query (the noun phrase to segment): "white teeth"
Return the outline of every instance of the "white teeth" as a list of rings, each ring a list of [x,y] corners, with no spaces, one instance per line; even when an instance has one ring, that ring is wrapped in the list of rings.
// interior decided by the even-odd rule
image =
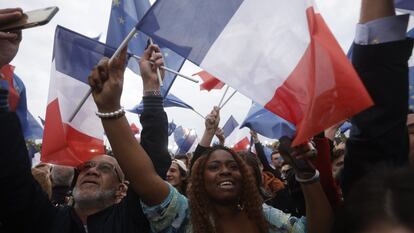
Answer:
[[[223,186],[233,185],[233,183],[229,181],[226,181],[222,182],[218,185]]]

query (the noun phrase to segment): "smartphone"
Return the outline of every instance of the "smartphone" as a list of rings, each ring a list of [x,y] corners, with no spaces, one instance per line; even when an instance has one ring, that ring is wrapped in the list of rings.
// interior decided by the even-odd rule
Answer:
[[[300,170],[304,173],[314,174],[314,169],[312,165],[311,165],[309,161],[301,159],[297,159],[293,156],[291,155],[294,150],[291,146],[292,141],[289,137],[284,136],[279,139],[280,144],[279,145],[279,150],[282,156],[286,161],[290,161],[290,163],[296,170]],[[306,153],[310,153],[313,155],[311,156],[316,156],[317,152],[313,145],[310,143],[303,145],[300,146],[296,149],[299,154]]]
[[[4,25],[0,25],[0,31],[7,32],[17,31],[20,30],[38,26],[47,24],[54,16],[58,11],[60,9],[57,7],[46,7],[48,8],[34,10],[32,11],[24,12],[23,14],[23,18],[17,21],[12,22]]]

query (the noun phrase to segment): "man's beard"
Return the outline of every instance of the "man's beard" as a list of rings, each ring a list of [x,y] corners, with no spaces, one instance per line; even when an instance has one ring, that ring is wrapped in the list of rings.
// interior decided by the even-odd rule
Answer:
[[[80,191],[76,186],[73,191],[73,195],[74,201],[77,206],[82,209],[104,209],[114,204],[115,202],[115,196],[116,190],[108,190],[104,191],[102,190],[98,190],[94,192],[84,192]]]

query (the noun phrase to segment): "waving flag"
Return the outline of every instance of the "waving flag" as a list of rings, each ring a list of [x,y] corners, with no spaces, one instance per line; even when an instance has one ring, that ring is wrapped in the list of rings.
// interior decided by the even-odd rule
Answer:
[[[174,132],[174,138],[178,148],[175,154],[183,154],[187,153],[194,143],[197,137],[197,135],[194,130],[190,130],[182,127],[183,126],[180,126],[176,128]]]
[[[395,0],[395,8],[399,9],[400,10],[407,11],[411,13],[413,13],[414,11],[414,2],[411,0]]]
[[[114,48],[118,47],[131,30],[144,15],[146,11],[150,8],[150,4],[149,0],[113,0],[107,33],[107,38],[106,43]],[[164,61],[166,66],[174,70],[178,71],[184,63],[185,59],[169,49],[164,47],[160,44],[161,49],[164,56]],[[128,47],[130,53],[141,56],[147,45],[148,37],[142,33],[139,33],[129,42]],[[166,71],[163,83],[165,84],[161,89],[164,97],[168,92],[175,79],[175,75]],[[137,62],[134,58],[129,61],[128,67],[134,72],[139,74],[139,67]]]
[[[158,0],[138,24],[137,28],[204,69],[241,93],[297,126],[297,132],[293,145],[301,143],[328,127],[365,109],[373,104],[361,81],[319,13],[315,11],[312,0],[285,1],[263,0],[259,3],[255,0],[238,0],[234,1],[212,0]]]
[[[42,161],[57,164],[75,166],[95,155],[104,154],[103,135],[103,129],[100,120],[95,114],[97,110],[96,106],[91,96],[89,97],[72,122],[67,121],[84,95],[79,93],[87,93],[90,88],[87,81],[87,77],[92,69],[103,56],[111,57],[114,50],[99,42],[76,33],[62,27],[58,26],[55,32],[55,36],[49,92],[42,149]]]
[[[168,136],[171,136],[172,134],[175,130],[177,126],[176,125],[173,121],[169,123],[168,124]]]
[[[239,128],[247,127],[255,131],[259,134],[272,139],[278,139],[283,136],[287,136],[292,138],[296,132],[295,126],[256,103],[252,103],[252,105],[245,119]]]
[[[201,71],[193,75],[193,76],[198,75],[203,81],[202,85],[201,83],[200,86],[200,90],[205,90],[210,91],[213,89],[221,89],[225,84],[207,72],[205,71]]]
[[[232,147],[233,151],[237,152],[241,151],[245,151],[249,149],[250,145],[249,139],[246,137],[243,138],[243,139],[238,142]]]
[[[232,115],[231,115],[222,128],[222,129],[224,133],[224,137],[227,138],[236,128],[239,124]]]
[[[168,94],[164,99],[163,106],[166,107],[176,107],[185,108],[193,110],[193,107],[192,107],[177,97],[171,94]],[[140,104],[131,109],[127,111],[138,114],[142,114],[144,107],[142,101]]]
[[[16,112],[19,118],[22,127],[23,133],[25,140],[29,140],[42,139],[43,135],[43,129],[33,116],[28,110],[27,106],[26,91],[25,86],[23,82],[14,72],[14,67],[10,65],[6,65],[1,68],[2,79],[6,81],[8,87],[9,93],[9,99],[8,99],[10,110]]]

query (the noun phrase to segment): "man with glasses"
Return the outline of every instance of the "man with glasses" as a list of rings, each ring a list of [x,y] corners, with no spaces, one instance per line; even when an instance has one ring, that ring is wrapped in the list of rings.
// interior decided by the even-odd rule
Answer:
[[[7,103],[8,91],[0,86],[0,146],[2,150],[0,154],[0,187],[0,232],[82,233],[97,233],[150,232],[149,224],[142,211],[139,197],[132,188],[128,189],[128,183],[116,159],[107,155],[96,156],[78,167],[79,174],[73,192],[74,206],[54,206],[30,173],[30,164],[19,120],[16,114],[10,111]],[[158,175],[165,179],[166,173],[171,163],[171,159],[168,153],[168,126],[167,117],[163,107],[163,99],[160,94],[158,80],[149,80],[143,78],[144,110],[140,117],[142,126],[141,141],[142,146],[150,156]],[[0,55],[4,55],[4,61],[12,59],[17,51],[16,43],[10,43],[1,39],[2,34],[0,32],[0,48],[6,47],[15,52],[6,54],[0,49]],[[126,56],[125,52],[113,62],[125,68]],[[157,62],[162,63],[161,53],[154,53]],[[131,184],[140,177],[129,177]],[[21,15],[21,10],[17,9],[13,11]],[[0,9],[0,24],[3,15]],[[125,114],[122,110],[116,114]]]

